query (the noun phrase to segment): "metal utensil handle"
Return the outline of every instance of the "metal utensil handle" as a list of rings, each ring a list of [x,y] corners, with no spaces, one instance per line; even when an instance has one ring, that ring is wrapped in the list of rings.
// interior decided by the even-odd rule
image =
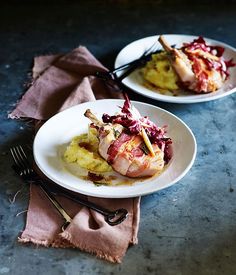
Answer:
[[[146,56],[141,56],[140,58],[132,61],[126,64],[120,66],[111,71],[111,73],[115,73],[122,70],[127,69],[129,67],[134,65],[135,64],[143,63],[141,62],[147,58]]]
[[[146,60],[142,59],[144,60],[140,60],[140,62],[135,62],[133,65],[129,66],[129,68],[118,77],[116,77],[116,80],[121,81],[124,79],[134,71],[146,63]],[[147,60],[147,57],[146,58]]]
[[[62,216],[67,224],[69,224],[72,220],[72,219],[69,215],[63,208],[61,205],[50,192],[43,184],[39,184],[39,185],[41,189],[47,197],[55,207],[57,210]]]
[[[156,50],[155,52],[151,53],[150,54],[143,57],[138,60],[134,61],[130,66],[128,66],[126,71],[122,73],[118,78],[116,75],[116,80],[118,81],[122,81],[124,79],[134,71],[140,67],[141,67],[146,64],[147,61],[151,59],[152,54],[160,53],[163,50]]]
[[[112,212],[108,215],[105,217],[106,222],[110,225],[112,226],[117,225],[124,221],[127,217],[128,215],[128,211],[125,209],[122,208],[117,210],[113,212]]]
[[[76,202],[93,210],[101,214],[105,217],[105,221],[110,225],[116,225],[120,223],[125,220],[128,215],[128,211],[125,209],[121,208],[114,211],[110,211],[104,208],[93,203],[78,197],[71,194],[68,194],[66,191],[60,194]]]
[[[116,225],[120,223],[125,220],[128,215],[128,211],[126,209],[120,208],[122,209],[117,209],[113,211],[108,210],[94,203],[87,200],[81,198],[67,190],[63,188],[59,187],[55,187],[51,188],[47,186],[45,182],[41,180],[37,181],[39,185],[44,187],[44,189],[48,190],[51,194],[56,195],[60,195],[65,197],[80,204],[89,208],[103,215],[105,219],[106,222],[110,225]]]

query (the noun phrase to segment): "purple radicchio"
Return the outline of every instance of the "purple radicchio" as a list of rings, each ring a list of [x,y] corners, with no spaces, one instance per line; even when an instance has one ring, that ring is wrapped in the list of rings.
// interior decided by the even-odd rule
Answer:
[[[164,159],[167,164],[171,158],[171,146],[172,142],[170,138],[166,136],[166,130],[167,126],[159,127],[155,124],[146,116],[142,117],[136,108],[132,106],[130,100],[126,94],[124,104],[121,109],[121,113],[111,116],[107,114],[103,114],[102,119],[104,123],[110,123],[114,124],[116,123],[120,124],[131,134],[136,134],[136,135],[140,133],[142,128],[145,130],[149,139],[152,144],[157,144],[160,149],[164,152]]]

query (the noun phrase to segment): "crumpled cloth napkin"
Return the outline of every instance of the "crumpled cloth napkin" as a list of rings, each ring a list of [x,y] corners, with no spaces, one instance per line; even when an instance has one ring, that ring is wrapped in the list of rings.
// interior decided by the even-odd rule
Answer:
[[[57,198],[64,208],[74,218],[70,224],[63,233],[60,227],[65,223],[63,219],[54,207],[45,196],[38,186],[32,184],[30,190],[30,198],[25,229],[19,238],[20,242],[26,243],[30,242],[38,245],[58,247],[74,247],[94,254],[111,262],[115,262],[120,263],[126,252],[129,245],[137,243],[137,236],[139,223],[140,209],[140,198],[116,199],[108,199],[89,197],[83,195],[79,195],[101,206],[111,210],[122,208],[127,209],[129,213],[128,218],[122,223],[116,226],[111,226],[106,223],[102,215],[78,204],[63,197],[57,196]],[[105,67],[88,51],[86,47],[81,46],[66,55],[59,55],[39,56],[34,58],[34,65],[32,73],[33,77],[33,82],[22,98],[17,104],[15,109],[9,115],[10,118],[27,118],[34,119],[38,125],[60,111],[83,102],[106,98],[122,98],[122,94],[110,89],[103,81],[92,76],[97,70],[106,71]]]

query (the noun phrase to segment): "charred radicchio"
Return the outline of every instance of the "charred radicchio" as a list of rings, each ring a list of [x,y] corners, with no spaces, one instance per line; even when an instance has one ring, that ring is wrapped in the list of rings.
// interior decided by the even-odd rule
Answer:
[[[207,57],[201,56],[202,60],[204,60],[204,62],[209,70],[213,68],[219,71],[226,80],[229,76],[229,69],[230,67],[234,67],[236,65],[233,61],[233,59],[227,60],[223,59],[224,48],[220,46],[217,46],[207,45],[204,39],[201,36],[189,43],[184,43],[183,47],[181,48],[183,51],[193,63],[193,69],[195,73],[198,73],[198,67],[197,60],[196,56],[198,56],[198,52],[201,51],[210,54],[214,57],[214,56],[218,58],[216,59],[212,59]],[[203,80],[206,77],[202,76]]]
[[[146,116],[142,117],[136,108],[132,106],[130,100],[126,94],[124,104],[121,109],[121,113],[111,116],[107,114],[103,114],[102,119],[104,123],[110,123],[114,124],[117,123],[122,125],[129,133],[134,134],[140,134],[142,127],[145,131],[152,144],[157,144],[160,149],[164,152],[164,159],[167,164],[171,158],[170,144],[172,143],[171,139],[165,136],[166,132],[166,126],[161,128],[156,125]]]

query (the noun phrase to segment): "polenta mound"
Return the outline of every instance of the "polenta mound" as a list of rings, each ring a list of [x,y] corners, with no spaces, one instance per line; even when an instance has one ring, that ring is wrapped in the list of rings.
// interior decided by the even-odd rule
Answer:
[[[166,52],[160,52],[162,53],[154,54],[153,53],[152,58],[141,71],[143,76],[144,80],[158,88],[165,90],[173,91],[179,89],[178,82],[179,81],[178,77],[176,73],[172,67]]]
[[[68,163],[74,163],[78,164],[81,168],[87,169],[88,171],[97,172],[108,172],[112,171],[112,169],[110,165],[99,155],[98,150],[98,144],[99,142],[97,136],[97,132],[96,128],[89,127],[88,133],[84,134],[82,134],[73,138],[66,150],[64,154],[64,160]]]

